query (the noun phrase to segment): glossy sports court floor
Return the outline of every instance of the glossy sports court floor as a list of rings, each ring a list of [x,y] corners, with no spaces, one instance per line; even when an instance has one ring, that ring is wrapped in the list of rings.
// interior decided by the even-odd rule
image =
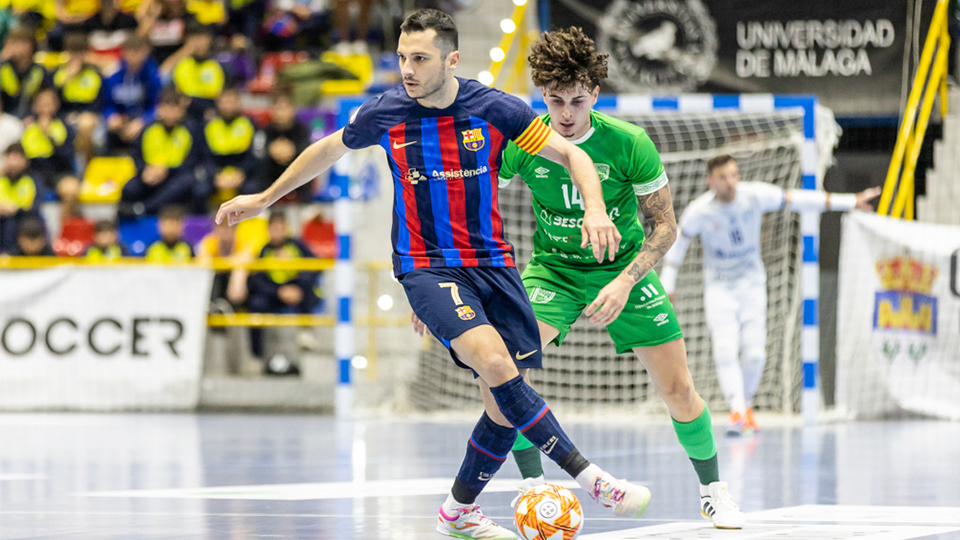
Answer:
[[[329,417],[303,415],[1,414],[0,419],[0,539],[422,539],[443,538],[433,531],[436,511],[457,470],[472,423],[467,417],[400,417],[342,422]],[[697,483],[692,470],[669,425],[634,425],[605,421],[568,423],[567,430],[587,457],[618,475],[647,484],[654,493],[650,509],[642,519],[617,519],[577,490],[586,513],[583,540],[643,538],[678,539],[857,539],[960,538],[960,422],[902,421],[837,424],[808,429],[770,426],[750,440],[720,440],[721,469],[750,522],[743,531],[717,531],[699,517]],[[509,506],[518,474],[510,459],[480,500],[487,514],[505,524],[513,516]],[[549,479],[566,480],[551,462],[544,466]]]

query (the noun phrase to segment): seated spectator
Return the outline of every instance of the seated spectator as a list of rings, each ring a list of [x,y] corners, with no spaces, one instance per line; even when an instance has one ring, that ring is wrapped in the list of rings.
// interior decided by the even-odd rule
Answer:
[[[160,263],[187,262],[193,258],[193,251],[190,245],[182,239],[184,213],[182,208],[177,206],[164,207],[159,213],[158,228],[161,237],[148,248],[145,257],[147,261]]]
[[[214,230],[203,238],[197,247],[197,259],[205,263],[210,263],[216,258],[228,258],[237,263],[245,263],[253,260],[257,256],[248,244],[237,238],[235,226],[230,226],[225,219],[222,223],[216,224]],[[236,311],[247,299],[247,283],[250,272],[245,268],[239,267],[228,271],[220,271],[215,274],[211,296],[211,300],[222,298],[227,300]]]
[[[85,256],[89,261],[96,262],[113,262],[118,260],[122,257],[128,257],[130,254],[127,248],[119,239],[117,225],[113,220],[100,220],[95,225],[94,243],[85,251]]]
[[[258,153],[261,159],[262,171],[259,175],[261,184],[251,192],[260,192],[280,176],[295,158],[310,145],[310,130],[295,117],[295,110],[288,95],[276,92],[271,99],[271,121],[258,138]],[[299,201],[305,202],[313,199],[311,183],[307,183],[294,192]]]
[[[274,270],[254,273],[250,279],[250,311],[258,313],[297,313],[308,314],[319,308],[322,309],[322,303],[316,292],[318,272]],[[269,243],[261,250],[260,259],[281,259],[312,258],[313,254],[302,242],[291,237],[289,226],[283,213],[277,212],[270,215],[268,227]]]
[[[198,182],[195,170],[199,162],[201,139],[184,119],[186,109],[184,97],[172,88],[166,88],[162,94],[158,108],[158,119],[143,130],[140,140],[134,147],[133,155],[137,174],[122,187],[119,215],[124,218],[135,217],[145,214],[155,214],[163,207],[174,204],[202,208],[206,206],[206,199],[195,199],[196,194],[210,192],[203,182]]]
[[[249,280],[249,310],[253,313],[293,313],[308,314],[322,308],[322,302],[318,295],[318,273],[278,270],[254,273]],[[262,250],[260,255],[261,259],[280,259],[313,258],[309,249],[299,241],[291,237],[288,223],[283,213],[277,212],[270,215],[268,227],[269,242]],[[260,359],[264,357],[262,329],[251,328],[251,344],[253,354]],[[276,368],[271,361],[266,367],[267,374],[292,374],[296,372],[285,365]]]
[[[123,56],[118,70],[105,80],[103,113],[108,131],[108,146],[113,152],[125,150],[140,136],[145,125],[153,121],[161,86],[157,64],[151,56],[149,43],[144,37],[134,35],[129,38],[123,47]]]
[[[36,216],[27,216],[20,223],[16,238],[16,245],[9,250],[8,254],[14,256],[27,256],[31,257],[44,256],[52,257],[56,256],[50,245],[47,235],[46,229],[42,220]]]
[[[64,47],[68,57],[67,63],[54,71],[52,78],[54,87],[58,89],[61,102],[61,113],[67,124],[75,130],[74,148],[84,164],[94,156],[94,133],[100,122],[100,112],[103,106],[103,80],[98,68],[85,60],[88,49],[88,40],[83,33],[70,33],[65,36]]]
[[[52,88],[44,88],[34,97],[32,111],[34,115],[24,120],[25,129],[21,141],[27,157],[31,162],[32,169],[40,176],[48,189],[55,190],[62,203],[62,214],[67,217],[77,215],[80,182],[76,175],[74,165],[73,130],[65,124],[60,115],[60,102],[56,91]]]
[[[138,10],[137,16],[139,23],[138,33],[147,36],[154,50],[154,55],[157,61],[161,65],[184,45],[186,26],[196,21],[195,17],[186,10],[186,0],[145,0]]]
[[[118,53],[128,38],[137,32],[138,23],[134,15],[121,11],[121,0],[101,0],[99,9],[96,14],[85,22],[83,29],[89,36],[89,44],[93,52],[107,55]],[[98,64],[101,69],[105,69],[104,64]]]
[[[241,96],[237,87],[229,87],[216,99],[217,116],[205,125],[204,136],[209,174],[213,181],[213,193],[209,203],[215,207],[234,197],[239,193],[246,194],[257,192],[260,185],[255,176],[258,163],[253,151],[254,126],[250,119],[241,114]]]
[[[3,60],[0,64],[0,105],[4,111],[22,118],[28,114],[31,99],[46,84],[47,72],[42,66],[34,62],[34,55],[36,51],[36,42],[33,30],[28,27],[18,27],[11,31],[0,55]]]
[[[165,77],[169,74],[173,84],[180,92],[191,98],[189,113],[191,118],[207,119],[208,110],[212,112],[215,106],[214,101],[220,94],[225,84],[223,69],[211,55],[211,48],[213,36],[211,27],[193,23],[188,25],[185,45],[161,65],[161,74]]]
[[[43,185],[32,177],[29,170],[30,162],[24,152],[23,147],[18,143],[13,143],[4,152],[4,163],[3,168],[0,172],[0,251],[7,251],[13,248],[17,241],[17,231],[27,217],[39,217],[39,206],[42,201]]]
[[[0,168],[3,167],[2,153],[11,145],[20,141],[23,131],[23,127],[21,119],[13,115],[6,113],[0,106]]]
[[[63,49],[64,36],[69,33],[85,31],[85,25],[99,10],[99,0],[53,0],[56,25],[47,33],[46,40],[51,50],[59,51]]]

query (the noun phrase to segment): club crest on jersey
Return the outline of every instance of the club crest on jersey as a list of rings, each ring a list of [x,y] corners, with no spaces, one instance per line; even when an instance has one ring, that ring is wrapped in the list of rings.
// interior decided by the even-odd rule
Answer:
[[[463,144],[466,149],[476,152],[482,148],[486,142],[481,128],[477,128],[475,129],[470,129],[462,131],[463,140]]]
[[[609,164],[595,163],[595,167],[600,181],[605,181],[609,178],[610,168]]]
[[[465,305],[456,308],[456,311],[460,319],[467,321],[475,318],[476,314],[470,306]]]

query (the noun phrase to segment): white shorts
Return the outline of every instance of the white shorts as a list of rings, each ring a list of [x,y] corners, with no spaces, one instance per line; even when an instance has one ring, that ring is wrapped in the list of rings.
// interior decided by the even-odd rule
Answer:
[[[722,343],[738,352],[754,347],[764,348],[766,340],[767,296],[765,279],[761,276],[754,279],[742,279],[734,281],[715,281],[706,284],[704,293],[705,313],[706,320],[715,348]]]

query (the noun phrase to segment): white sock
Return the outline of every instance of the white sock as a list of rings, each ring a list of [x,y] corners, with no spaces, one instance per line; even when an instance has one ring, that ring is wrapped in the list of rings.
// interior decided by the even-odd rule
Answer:
[[[451,491],[442,506],[443,510],[448,514],[453,515],[455,514],[456,510],[464,508],[473,505],[471,504],[464,504],[457,501],[453,496]]]
[[[745,403],[749,405],[756,393],[761,380],[765,362],[765,352],[761,350],[759,351],[745,351],[742,356],[743,360],[742,368]]]
[[[746,401],[744,393],[744,379],[742,370],[736,356],[723,358],[715,356],[715,360],[718,382],[731,412],[737,412],[743,415],[746,409]]]
[[[577,475],[575,479],[582,488],[592,495],[596,478],[602,474],[603,474],[603,470],[596,465],[591,463],[587,468]]]

